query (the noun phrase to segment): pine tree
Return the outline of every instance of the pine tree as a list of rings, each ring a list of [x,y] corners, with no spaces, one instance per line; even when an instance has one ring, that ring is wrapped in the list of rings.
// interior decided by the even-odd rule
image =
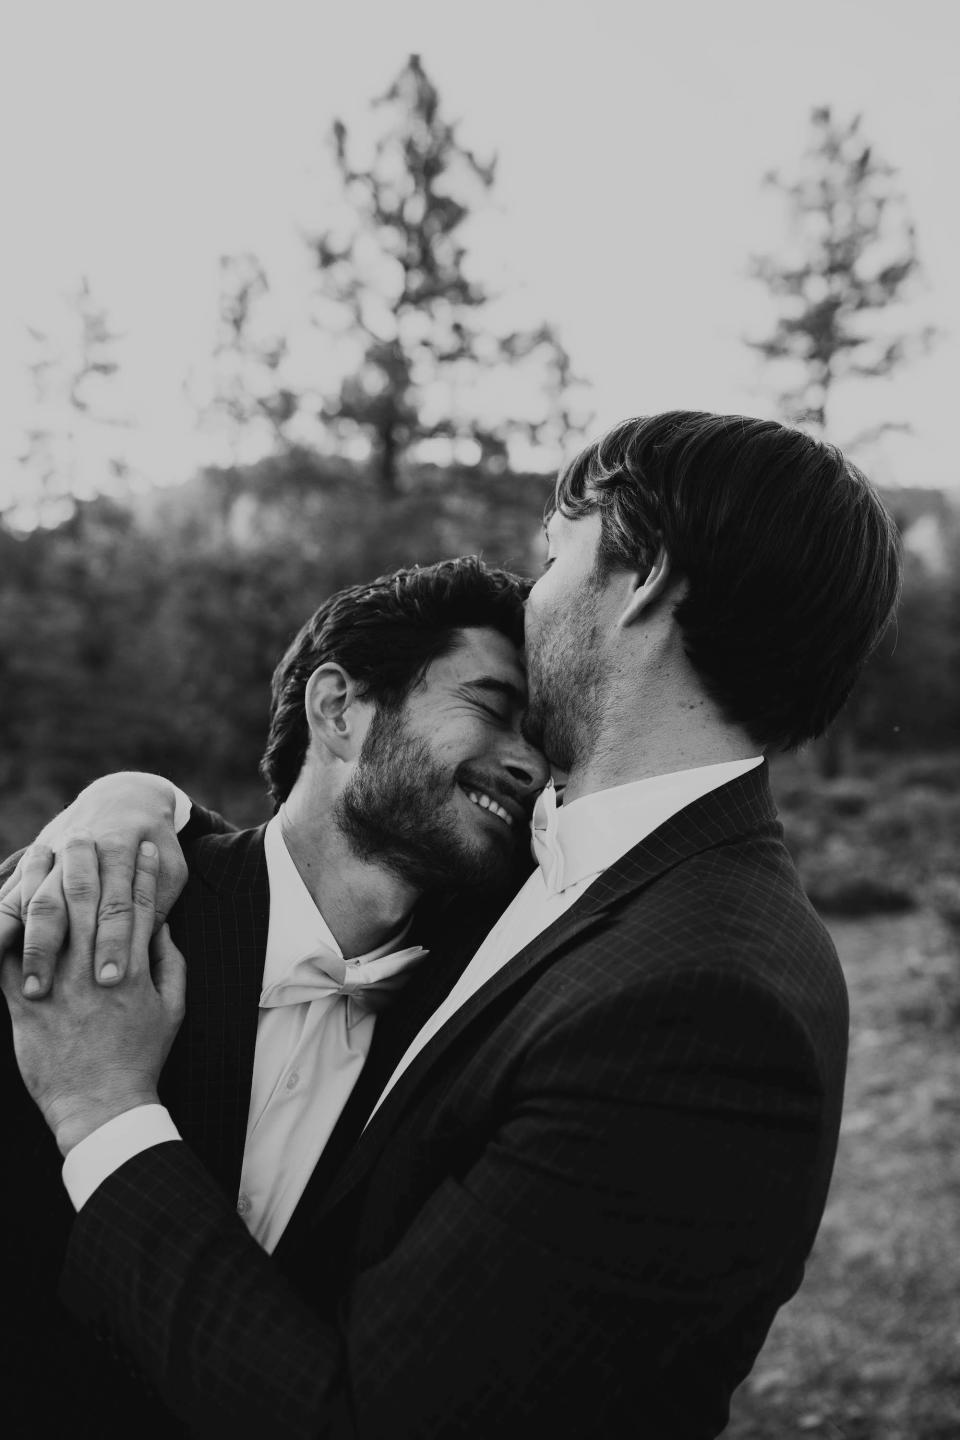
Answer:
[[[933,330],[899,326],[893,307],[908,298],[919,269],[915,231],[895,171],[862,136],[860,115],[843,122],[826,106],[811,111],[812,138],[794,179],[773,171],[764,182],[785,199],[791,217],[790,241],[784,254],[754,257],[752,271],[778,303],[779,313],[770,335],[747,342],[787,374],[778,398],[785,419],[822,435],[831,431],[831,404],[838,386],[849,380],[886,377],[933,339]],[[887,430],[908,428],[887,419],[858,437],[844,437],[846,446],[862,445]]]
[[[312,241],[322,298],[347,311],[349,323],[363,340],[363,360],[324,409],[326,421],[339,434],[362,431],[372,439],[380,487],[388,494],[396,489],[400,460],[427,439],[472,440],[486,462],[503,466],[510,439],[521,436],[548,444],[579,418],[569,412],[569,398],[575,383],[570,363],[553,327],[545,324],[528,331],[499,334],[486,313],[493,297],[468,272],[464,226],[473,210],[484,206],[495,183],[496,159],[482,160],[459,141],[456,125],[443,115],[438,93],[417,55],[413,55],[376,106],[382,122],[370,163],[362,169],[354,162],[347,125],[337,119],[332,134],[337,169],[354,217],[345,235],[327,231]],[[469,400],[483,373],[505,365],[536,368],[543,404],[535,418],[506,417],[485,424]]]

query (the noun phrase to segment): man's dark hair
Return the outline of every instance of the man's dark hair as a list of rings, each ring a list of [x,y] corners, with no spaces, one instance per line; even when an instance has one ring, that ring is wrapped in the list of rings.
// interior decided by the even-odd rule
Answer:
[[[404,569],[337,592],[321,605],[298,633],[273,674],[270,731],[260,768],[277,807],[287,797],[302,767],[310,738],[303,701],[311,673],[326,662],[340,664],[358,686],[358,695],[385,709],[397,708],[425,674],[429,664],[454,650],[459,629],[482,627],[494,629],[522,649],[524,629],[523,606],[531,582],[509,572],[491,568],[475,557],[461,557],[429,566]]]
[[[662,545],[686,587],[674,610],[687,656],[707,691],[728,719],[743,726],[759,747],[791,749],[823,732],[845,701],[863,665],[890,622],[900,591],[901,545],[896,526],[867,478],[836,448],[773,421],[686,411],[626,420],[580,452],[558,478],[554,504],[570,519],[599,510],[601,518],[600,574],[616,568],[649,569]]]

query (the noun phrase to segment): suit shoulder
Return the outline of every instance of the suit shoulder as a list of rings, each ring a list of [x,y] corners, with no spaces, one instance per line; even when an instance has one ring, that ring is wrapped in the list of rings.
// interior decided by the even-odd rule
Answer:
[[[240,862],[247,858],[262,854],[265,825],[243,830],[204,834],[188,840],[183,847],[183,852],[191,871],[201,871],[220,862],[232,860]]]
[[[701,995],[718,992],[752,994],[800,1025],[816,1050],[828,1035],[832,1044],[845,1049],[849,1015],[846,984],[832,937],[804,892],[791,857],[782,842],[772,837],[750,838],[698,854],[630,897],[609,919],[605,943],[623,947],[635,957],[637,981],[683,988],[693,985]]]
[[[253,888],[265,877],[265,861],[263,845],[263,834],[265,826],[240,831],[210,834],[198,837],[184,845],[183,851],[188,867],[188,879],[172,913],[173,919],[193,900],[217,890],[245,891]]]

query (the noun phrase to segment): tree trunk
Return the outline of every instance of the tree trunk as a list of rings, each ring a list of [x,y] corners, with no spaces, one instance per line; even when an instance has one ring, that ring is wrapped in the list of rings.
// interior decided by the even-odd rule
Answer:
[[[392,499],[396,496],[398,488],[399,446],[395,427],[391,426],[381,431],[377,470],[377,480],[383,497]]]

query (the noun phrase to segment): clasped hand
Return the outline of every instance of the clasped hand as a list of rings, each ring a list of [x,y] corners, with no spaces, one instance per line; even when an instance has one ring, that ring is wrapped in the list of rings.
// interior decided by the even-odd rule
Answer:
[[[92,839],[74,835],[61,852],[63,894],[70,928],[48,992],[41,1000],[24,997],[20,956],[7,955],[0,970],[0,983],[10,1011],[17,1062],[28,1091],[41,1110],[63,1154],[105,1122],[138,1105],[157,1102],[157,1080],[184,1014],[185,966],[164,925],[154,937],[159,862],[157,848],[151,841],[140,845],[129,883],[133,919],[128,950],[114,985],[97,984],[94,974],[101,886],[97,848]],[[53,854],[37,846],[30,861],[36,867],[53,865]]]

